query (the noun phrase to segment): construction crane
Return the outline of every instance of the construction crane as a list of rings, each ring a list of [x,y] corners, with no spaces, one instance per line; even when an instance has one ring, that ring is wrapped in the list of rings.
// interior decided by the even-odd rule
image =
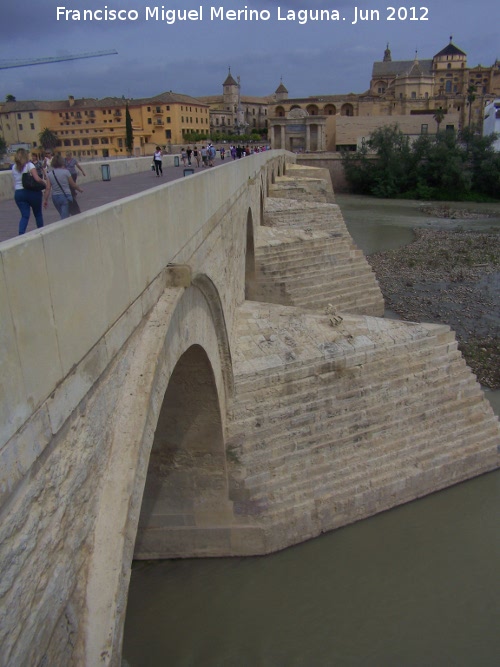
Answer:
[[[35,59],[33,60],[24,60],[0,61],[0,70],[19,67],[23,67],[46,64],[50,63],[61,62],[79,59],[90,58],[112,55],[116,55],[119,53],[115,50],[111,50],[107,51],[103,51],[78,54],[72,54],[61,56],[55,56]]]

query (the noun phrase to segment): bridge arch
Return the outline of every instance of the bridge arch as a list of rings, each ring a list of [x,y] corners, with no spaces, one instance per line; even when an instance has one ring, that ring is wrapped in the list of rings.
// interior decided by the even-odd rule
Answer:
[[[86,594],[86,633],[83,650],[85,665],[112,664],[120,652],[131,565],[135,549],[141,557],[170,557],[187,553],[186,540],[190,543],[193,555],[200,555],[207,544],[206,536],[200,534],[216,522],[220,529],[231,523],[232,509],[228,496],[223,433],[228,394],[232,389],[231,359],[228,333],[224,322],[223,307],[216,287],[207,276],[197,275],[188,288],[167,288],[140,330],[136,332],[123,351],[124,358],[131,359],[116,413],[116,421],[97,511],[94,546],[89,565]],[[165,513],[171,495],[161,480],[161,474],[167,472],[179,494],[191,489],[192,496]],[[172,528],[182,518],[192,527],[192,531],[176,531]],[[173,468],[183,462],[184,488]],[[158,532],[147,545],[146,530]],[[162,512],[168,516],[162,527],[160,517]],[[201,464],[202,472],[195,470],[194,461]],[[191,422],[180,416],[188,411]]]

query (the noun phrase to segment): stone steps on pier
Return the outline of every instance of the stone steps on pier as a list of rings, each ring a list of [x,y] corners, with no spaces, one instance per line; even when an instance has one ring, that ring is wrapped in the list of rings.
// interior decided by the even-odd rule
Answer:
[[[290,199],[273,197],[266,199],[264,210],[264,225],[276,228],[297,229],[317,231],[325,231],[342,234],[350,239],[341,210],[337,204],[322,203],[305,201],[301,202],[300,208]]]
[[[262,521],[278,525],[301,507],[315,507],[314,534],[333,526],[338,512],[343,524],[400,503],[399,496],[390,490],[395,488],[412,489],[407,499],[434,491],[439,470],[444,476],[437,485],[441,488],[499,465],[500,431],[498,421],[458,350],[452,331],[441,325],[424,325],[343,314],[342,322],[334,327],[325,315],[301,309],[247,302],[238,313],[238,344],[234,357],[235,393],[228,410],[227,445],[231,453],[231,477],[232,499],[244,508],[261,508]],[[362,511],[360,498],[372,498]],[[323,518],[331,513],[332,521]]]
[[[356,248],[348,235],[333,237],[328,232],[320,231],[305,232],[299,229],[286,229],[260,228],[258,241],[255,250],[256,276],[254,298],[274,303],[316,308],[332,305],[335,310],[344,310],[362,314],[382,315],[384,310],[383,299],[375,275],[360,250]]]

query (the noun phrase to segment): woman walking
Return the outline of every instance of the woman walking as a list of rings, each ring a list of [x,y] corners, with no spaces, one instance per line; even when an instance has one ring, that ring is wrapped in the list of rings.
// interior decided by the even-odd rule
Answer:
[[[77,170],[78,168],[84,177],[86,175],[79,162],[73,155],[72,151],[67,151],[63,166],[69,171],[72,178],[75,183],[78,175]]]
[[[26,150],[21,148],[16,151],[12,171],[15,194],[14,198],[21,214],[21,218],[19,224],[19,236],[26,232],[31,211],[32,210],[35,217],[37,228],[40,228],[44,226],[42,210],[42,190],[37,191],[25,189],[23,185],[22,178],[23,174],[29,173],[35,181],[45,185],[45,181],[38,175],[35,165],[30,160],[30,153]],[[46,199],[43,205],[47,205]]]
[[[161,146],[156,146],[156,149],[154,153],[154,164],[156,172],[157,177],[159,177],[162,172],[162,151],[160,147]]]
[[[59,213],[61,219],[66,219],[70,216],[69,207],[71,202],[73,202],[73,192],[76,191],[82,193],[83,191],[75,182],[69,170],[65,166],[63,158],[58,154],[52,159],[51,166],[51,171],[48,173],[48,177],[52,193],[52,200],[55,207]]]

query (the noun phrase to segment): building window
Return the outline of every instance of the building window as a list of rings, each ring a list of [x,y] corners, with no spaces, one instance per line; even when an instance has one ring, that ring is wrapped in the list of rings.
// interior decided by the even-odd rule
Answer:
[[[415,91],[412,91],[411,94],[411,99],[416,99],[417,96]]]
[[[33,130],[35,129],[35,126],[32,122],[30,125],[30,129]]]
[[[19,130],[23,130],[23,125],[21,124],[19,124]]]
[[[30,112],[29,114],[29,118],[32,119],[33,119],[33,113]]]
[[[147,120],[148,125],[152,124],[152,120],[153,119],[149,118]]]
[[[445,86],[445,92],[447,93],[451,93],[452,87],[452,82],[451,80],[447,80]]]
[[[421,134],[428,134],[428,124],[421,124]]]

